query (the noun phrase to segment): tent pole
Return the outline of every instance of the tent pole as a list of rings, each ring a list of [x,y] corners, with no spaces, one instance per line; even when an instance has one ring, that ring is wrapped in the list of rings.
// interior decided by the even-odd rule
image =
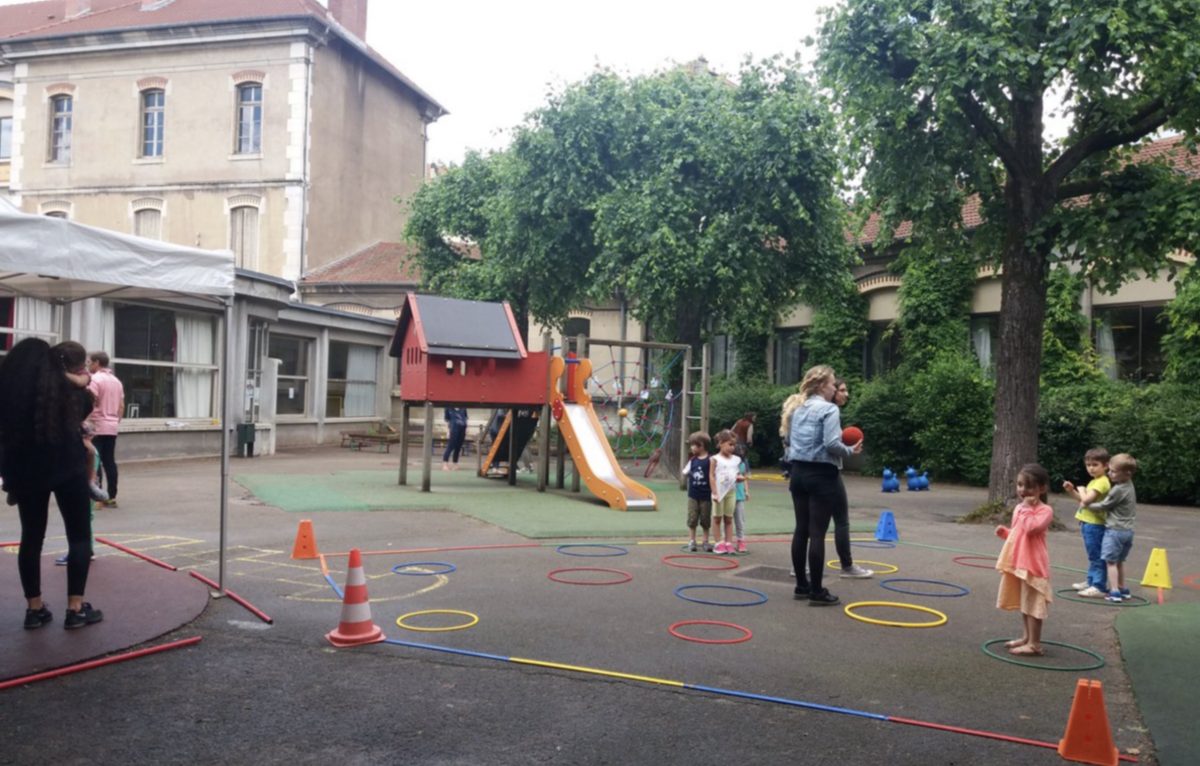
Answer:
[[[230,393],[232,386],[231,350],[233,342],[234,297],[230,296],[224,299],[224,347],[222,353],[222,381],[220,401],[221,423],[220,496],[219,546],[218,593],[223,596],[225,591],[228,505],[229,495],[230,445]]]

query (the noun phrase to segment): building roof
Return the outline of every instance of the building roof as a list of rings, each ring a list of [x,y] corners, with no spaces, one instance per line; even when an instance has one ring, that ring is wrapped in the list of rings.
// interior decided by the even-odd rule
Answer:
[[[317,285],[335,283],[360,283],[416,285],[421,282],[420,268],[409,258],[413,250],[404,243],[379,241],[357,252],[310,271],[301,278],[301,285]]]
[[[409,292],[401,311],[391,345],[390,356],[402,357],[407,330],[411,324],[415,330],[415,338],[421,350],[427,354],[448,356],[511,359],[525,358],[527,354],[509,304],[466,300],[419,294]]]
[[[431,105],[434,119],[448,113],[445,108],[389,62],[382,55],[339,24],[326,8],[312,0],[161,0],[143,9],[143,0],[91,0],[89,11],[70,18],[66,18],[67,0],[42,0],[35,2],[4,6],[0,15],[0,43],[62,38],[90,34],[198,25],[286,19],[310,19],[325,24],[343,40]]]
[[[1131,161],[1137,163],[1165,160],[1173,167],[1191,178],[1200,178],[1200,154],[1191,152],[1183,143],[1184,136],[1178,135],[1147,143],[1138,147]],[[860,232],[854,238],[854,243],[860,246],[873,245],[880,234],[881,217],[877,212],[871,214]],[[980,200],[977,195],[973,195],[962,206],[962,220],[966,229],[974,229],[983,223]],[[912,221],[903,221],[896,228],[892,239],[903,239],[912,235]]]

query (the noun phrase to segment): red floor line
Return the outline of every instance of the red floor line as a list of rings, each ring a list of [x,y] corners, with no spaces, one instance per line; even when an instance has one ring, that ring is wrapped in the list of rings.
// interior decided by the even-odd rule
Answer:
[[[1057,750],[1058,743],[1044,741],[1018,737],[991,732],[941,724],[894,716],[888,716],[887,720],[892,722],[975,736],[1020,744],[1035,746]],[[1120,755],[1120,760],[1135,763],[1139,762],[1136,757],[1125,755]]]
[[[267,624],[273,624],[273,619],[265,613],[254,606],[242,597],[228,589],[224,589],[223,593],[232,600],[245,608]],[[214,589],[221,591],[220,585],[216,582],[192,570],[188,574]]]
[[[99,667],[145,656],[177,648],[193,645],[201,641],[201,635],[156,646],[67,666],[53,670],[0,682],[0,690],[11,688]]]
[[[101,543],[171,571],[178,571],[178,568],[170,564],[150,556],[104,538],[97,536],[95,540]]]

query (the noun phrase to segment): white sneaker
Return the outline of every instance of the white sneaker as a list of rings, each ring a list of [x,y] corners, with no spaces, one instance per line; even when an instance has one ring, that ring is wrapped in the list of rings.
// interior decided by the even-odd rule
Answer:
[[[850,567],[841,569],[840,577],[854,579],[866,579],[874,576],[874,570],[863,568],[857,565],[851,565]]]
[[[1077,595],[1084,598],[1102,598],[1107,596],[1108,594],[1093,586],[1090,586],[1078,591]]]
[[[1087,581],[1075,583],[1070,587],[1077,591],[1082,591],[1090,587]]]

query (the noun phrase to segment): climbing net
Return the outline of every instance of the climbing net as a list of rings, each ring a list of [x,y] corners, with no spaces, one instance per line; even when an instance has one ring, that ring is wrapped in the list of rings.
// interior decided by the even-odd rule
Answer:
[[[589,354],[594,364],[588,387],[596,414],[617,458],[638,460],[650,458],[654,451],[664,446],[674,420],[678,415],[679,390],[670,388],[670,381],[682,379],[683,352],[679,350],[627,348],[598,343],[589,346]]]

